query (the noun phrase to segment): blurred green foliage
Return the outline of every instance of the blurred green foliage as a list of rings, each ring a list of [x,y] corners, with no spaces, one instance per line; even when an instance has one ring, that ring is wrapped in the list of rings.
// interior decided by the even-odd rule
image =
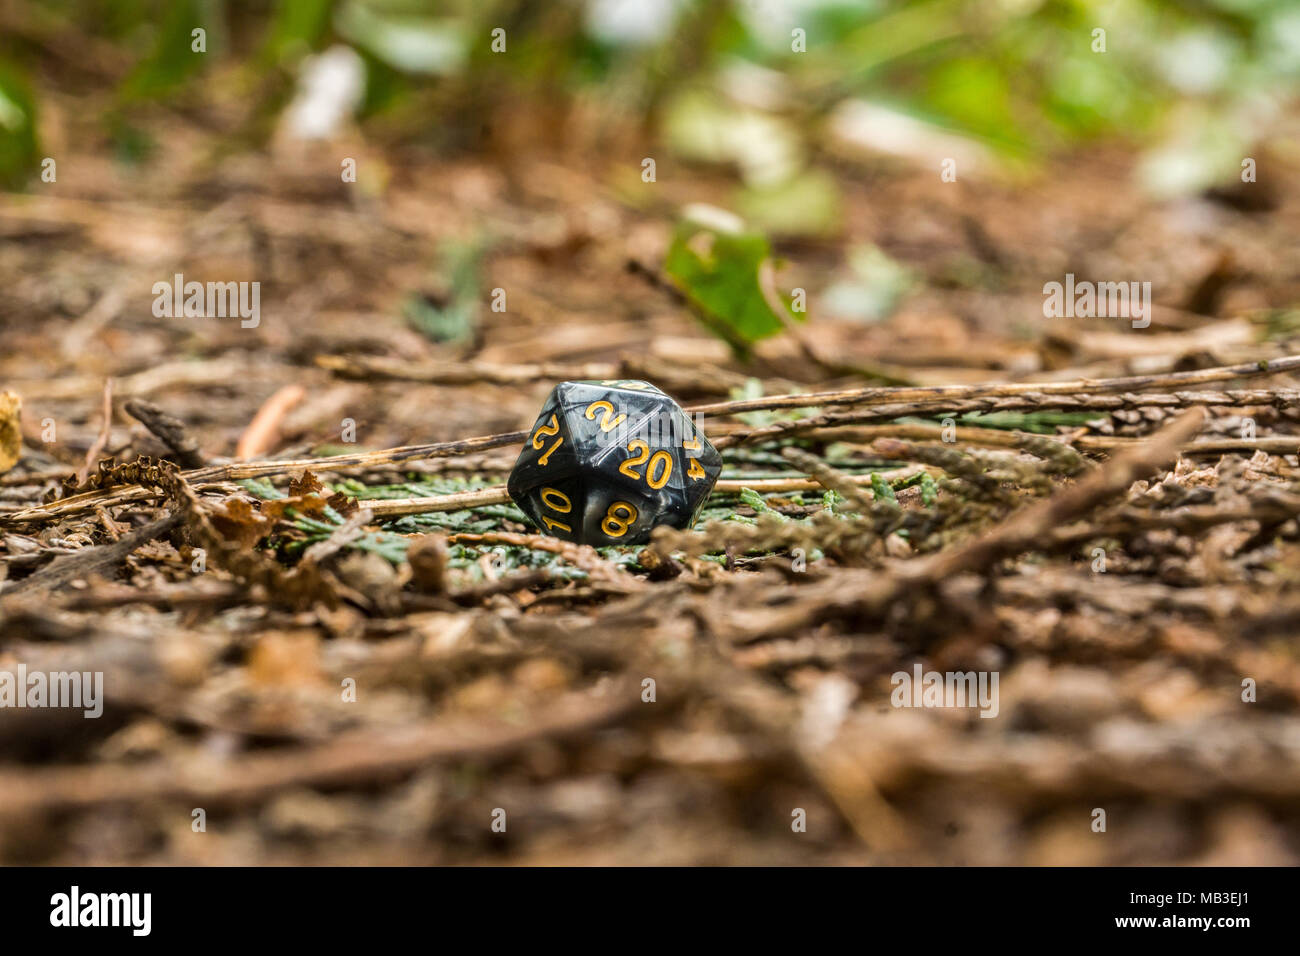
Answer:
[[[406,301],[403,311],[410,325],[432,341],[466,345],[474,337],[480,305],[481,270],[486,241],[446,240],[440,249],[438,273],[446,277],[446,289],[435,297],[424,294],[412,294]]]
[[[16,188],[34,172],[39,162],[35,132],[36,116],[35,104],[28,83],[17,69],[0,59],[0,182],[8,188]]]
[[[720,107],[767,119],[758,135],[789,138],[795,153],[817,152],[822,122],[841,102],[860,100],[883,105],[937,129],[967,138],[1005,158],[1029,161],[1046,151],[1098,136],[1179,139],[1174,106],[1193,104],[1182,123],[1221,120],[1223,134],[1240,140],[1260,132],[1239,119],[1244,106],[1295,93],[1300,82],[1300,6],[1290,0],[1129,0],[703,0],[586,0],[549,4],[510,0],[21,0],[8,16],[0,59],[0,175],[12,181],[36,171],[34,76],[57,75],[50,48],[73,32],[119,47],[135,66],[107,80],[125,106],[180,96],[232,61],[279,80],[250,87],[278,105],[301,57],[342,41],[361,52],[370,70],[363,112],[373,114],[421,104],[440,84],[463,95],[451,98],[473,112],[524,89],[559,100],[596,96],[669,130],[683,119],[671,113],[685,104],[676,94],[705,90]],[[748,184],[748,215],[801,231],[788,210],[810,204],[824,218],[834,198],[798,157],[784,171]],[[192,50],[192,30],[206,29],[206,53]],[[436,127],[440,118],[412,109],[410,121]],[[506,56],[492,48],[492,30],[505,30]],[[785,181],[798,198],[783,206],[779,187]]]
[[[163,11],[150,52],[121,83],[118,94],[126,101],[162,98],[201,71],[206,53],[210,52],[205,5],[199,0],[172,0]],[[204,30],[201,45],[204,52],[196,52],[195,30]]]

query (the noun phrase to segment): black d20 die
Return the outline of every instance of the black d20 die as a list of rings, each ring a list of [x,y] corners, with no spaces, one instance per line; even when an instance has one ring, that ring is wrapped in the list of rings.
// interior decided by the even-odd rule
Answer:
[[[690,528],[722,469],[720,456],[687,415],[673,400],[648,382],[629,380],[561,382],[548,398],[511,473],[507,486],[510,496],[541,531],[564,539],[597,546],[642,544],[656,525]]]

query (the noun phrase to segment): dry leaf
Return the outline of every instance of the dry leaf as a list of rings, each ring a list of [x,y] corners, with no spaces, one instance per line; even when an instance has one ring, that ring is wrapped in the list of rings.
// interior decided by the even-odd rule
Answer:
[[[14,466],[20,458],[22,441],[20,421],[21,400],[17,394],[9,391],[2,391],[0,395],[0,473],[6,472]]]
[[[305,470],[299,478],[290,480],[288,491],[288,497],[299,497],[313,493],[319,493],[324,491],[323,485],[310,470]]]
[[[226,539],[236,543],[243,549],[251,548],[271,531],[274,521],[255,508],[251,502],[241,498],[232,498],[225,502],[222,511],[214,510],[209,516],[213,527]]]

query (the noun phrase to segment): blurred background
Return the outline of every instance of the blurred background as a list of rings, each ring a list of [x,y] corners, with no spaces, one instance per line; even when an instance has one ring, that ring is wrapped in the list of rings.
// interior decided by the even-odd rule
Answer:
[[[814,357],[856,356],[847,371],[924,381],[929,366],[1035,371],[1186,350],[1239,348],[1259,330],[1290,329],[1296,295],[1292,236],[1273,234],[1296,160],[1300,11],[1285,1],[964,2],[598,0],[550,3],[287,0],[283,2],[4,0],[0,73],[0,181],[39,200],[11,230],[78,226],[117,263],[59,262],[59,281],[45,282],[12,250],[3,312],[58,323],[97,300],[96,328],[76,327],[72,341],[114,347],[113,332],[135,328],[130,361],[138,367],[159,349],[208,348],[229,330],[104,320],[109,305],[136,310],[145,278],[185,271],[262,281],[265,311],[280,320],[228,344],[310,334],[303,312],[397,314],[417,351],[513,359],[511,336],[547,309],[583,310],[611,293],[664,278],[686,294],[710,336],[709,356],[752,358],[752,345],[810,318]],[[1183,338],[1116,344],[1114,324],[1044,323],[1035,304],[1042,285],[1069,272],[1154,282],[1159,328]],[[732,213],[744,239],[702,271],[681,224],[700,202]],[[792,313],[754,287],[754,266],[776,252],[776,286]],[[493,288],[518,292],[509,323],[482,314]],[[375,259],[362,286],[331,268],[356,254]],[[1190,316],[1248,315],[1253,324],[1204,327]],[[618,345],[675,349],[634,335]],[[119,262],[142,276],[106,275]],[[611,290],[622,269],[642,270]],[[536,268],[521,276],[523,250]]]
[[[391,367],[394,361],[513,363],[645,359],[656,374],[680,364],[709,370],[674,386],[688,399],[702,378],[729,392],[841,382],[928,383],[1149,372],[1279,355],[1300,326],[1296,170],[1300,164],[1300,13],[1292,3],[1251,0],[1180,2],[729,0],[565,0],[556,3],[286,0],[282,2],[3,0],[0,20],[0,221],[7,241],[0,253],[0,366],[37,410],[69,423],[72,455],[91,443],[103,376],[132,376],[119,389],[173,389],[214,451],[228,452],[261,402],[290,381],[322,392],[289,419],[285,441],[325,442],[350,404],[372,447],[518,428],[545,394],[545,381],[474,395],[431,422],[411,389],[349,392],[340,380],[430,379]],[[1070,273],[1087,280],[1152,282],[1155,323],[1139,334],[1113,319],[1044,318],[1043,286]],[[262,321],[180,320],[152,315],[153,284],[182,274],[192,281],[258,281]]]

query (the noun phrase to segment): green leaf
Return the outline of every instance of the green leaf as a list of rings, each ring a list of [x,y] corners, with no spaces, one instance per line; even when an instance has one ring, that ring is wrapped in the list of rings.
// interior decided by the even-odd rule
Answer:
[[[470,44],[466,25],[451,17],[427,17],[424,4],[413,4],[407,9],[351,0],[341,6],[334,23],[341,35],[396,70],[406,73],[440,75],[453,75],[462,69],[470,52]]]
[[[18,188],[35,170],[37,155],[37,144],[35,130],[35,105],[27,83],[17,70],[0,60],[0,183],[7,188]]]
[[[898,501],[896,495],[890,483],[886,480],[877,472],[872,472],[870,477],[873,496],[877,501],[885,500],[892,501]]]
[[[167,12],[159,29],[154,50],[125,80],[120,91],[122,99],[129,101],[158,98],[172,91],[205,66],[209,56],[214,55],[212,44],[214,31],[208,30],[206,38],[207,52],[193,51],[193,30],[205,26],[204,7],[198,0],[174,0],[167,7]]]
[[[440,248],[440,271],[447,294],[436,301],[425,295],[415,293],[405,302],[404,315],[414,328],[432,341],[462,344],[471,340],[477,327],[482,263],[485,247],[482,241],[446,240]]]
[[[920,481],[922,504],[928,507],[934,504],[937,499],[937,485],[932,476],[927,473],[922,473]]]
[[[686,219],[677,228],[665,261],[665,272],[690,301],[698,317],[713,331],[743,353],[756,341],[781,333],[787,320],[803,318],[791,310],[789,299],[772,289],[764,290],[764,279],[771,274],[771,250],[767,239],[761,234],[729,230]]]
[[[265,51],[267,58],[274,62],[306,53],[315,48],[328,27],[330,13],[335,0],[278,0],[276,12],[270,26]]]
[[[784,521],[790,520],[770,507],[759,493],[749,488],[742,488],[739,494],[741,501],[753,509],[758,514],[769,514],[774,515]]]

